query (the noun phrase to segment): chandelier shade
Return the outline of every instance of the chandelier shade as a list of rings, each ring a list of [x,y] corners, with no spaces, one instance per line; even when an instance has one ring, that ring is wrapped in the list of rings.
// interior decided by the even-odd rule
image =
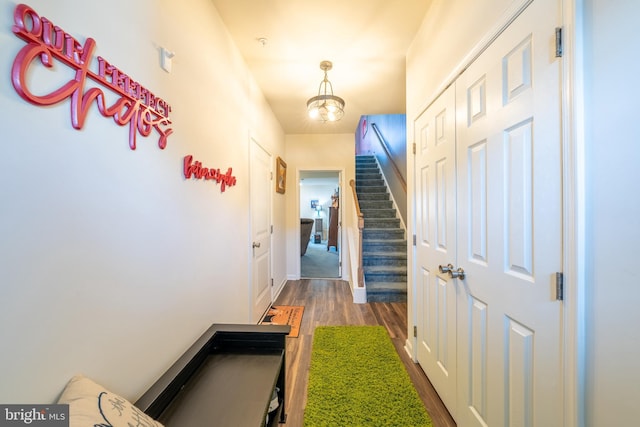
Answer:
[[[323,122],[340,120],[343,116],[345,103],[343,99],[333,94],[333,87],[327,76],[327,71],[333,67],[331,61],[322,61],[319,66],[324,72],[324,78],[319,86],[318,95],[311,98],[307,101],[307,111],[310,118]]]

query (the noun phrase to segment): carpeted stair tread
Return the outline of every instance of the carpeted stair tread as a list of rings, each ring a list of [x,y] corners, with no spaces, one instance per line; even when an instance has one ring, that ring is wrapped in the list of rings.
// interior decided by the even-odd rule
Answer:
[[[367,285],[367,300],[370,302],[407,302],[406,282],[373,282]]]
[[[368,262],[367,258],[371,258],[370,265],[375,265],[375,262],[385,260],[396,260],[399,262],[406,264],[407,257],[405,252],[397,252],[401,248],[390,245],[386,247],[365,248],[363,254],[363,263]],[[383,252],[380,251],[380,248],[382,248]]]
[[[367,302],[378,302],[389,303],[398,302],[402,303],[407,302],[406,283],[403,289],[396,290],[388,288],[379,288],[381,289],[372,288],[367,290]]]
[[[387,209],[391,210],[395,212],[392,202],[389,200],[368,200],[364,199],[359,201],[360,207],[363,212],[370,210],[381,209]]]
[[[406,258],[406,243],[402,244],[373,245],[368,245],[364,247],[363,252],[363,263],[366,257],[372,257],[377,259],[382,256],[381,253],[385,256],[395,258],[401,254],[403,254],[405,260]]]
[[[369,209],[389,209],[388,198],[384,198],[372,192],[370,197],[363,198],[359,200],[360,207],[361,211]],[[390,207],[395,210],[394,206]]]
[[[375,259],[382,259],[386,258],[391,259],[398,259],[402,260],[402,259],[406,260],[407,256],[406,252],[400,251],[366,251],[367,250],[363,251],[363,257]]]
[[[389,196],[387,192],[385,191],[385,187],[377,186],[368,186],[360,187],[356,186],[356,190],[360,197],[364,194],[368,194],[375,193],[373,194],[383,195],[387,197]]]
[[[386,265],[371,265],[367,266],[364,266],[364,274],[379,275],[397,274],[402,276],[406,278],[406,266]],[[389,281],[395,281],[394,279]]]
[[[356,187],[377,186],[381,187],[385,187],[385,185],[384,180],[380,177],[368,177],[365,179],[360,179],[356,181]]]
[[[370,208],[364,209],[360,208],[363,214],[365,219],[370,218],[395,218],[396,213],[395,209],[374,209]]]
[[[407,261],[406,254],[398,253],[390,253],[388,254],[373,255],[369,254],[363,254],[363,266],[400,266],[407,267]]]
[[[406,256],[407,245],[407,241],[402,239],[398,239],[394,240],[390,239],[368,239],[363,241],[363,253],[377,253],[383,251],[388,252],[399,251],[403,251]]]
[[[396,240],[404,238],[404,230],[398,229],[391,229],[378,228],[374,229],[363,229],[363,240],[376,239],[385,239]]]
[[[382,229],[394,229],[400,227],[400,220],[397,218],[367,218],[365,215],[364,222],[366,227],[368,226],[373,228]]]
[[[390,282],[394,283],[399,282],[404,282],[406,291],[407,274],[406,273],[407,269],[406,266],[363,266],[365,279],[366,281],[367,287],[374,282]]]
[[[364,193],[360,192],[359,194],[358,192],[358,199],[360,203],[360,201],[379,200],[383,200],[388,201],[389,199],[389,194],[386,192],[378,192]]]
[[[368,290],[370,289],[374,291],[392,291],[390,290],[399,291],[406,291],[406,282],[373,282],[367,286]]]
[[[406,244],[407,242],[405,238],[404,240],[404,233],[401,229],[400,233],[401,232],[403,237],[397,239],[381,238],[370,238],[364,239],[365,242],[369,244],[374,245],[381,245],[392,244],[397,245],[402,244],[406,249]],[[386,231],[390,231],[388,230],[383,230]]]
[[[379,178],[375,179],[361,179],[356,181],[356,189],[377,188],[381,189],[385,189],[386,187],[384,180],[382,178]]]

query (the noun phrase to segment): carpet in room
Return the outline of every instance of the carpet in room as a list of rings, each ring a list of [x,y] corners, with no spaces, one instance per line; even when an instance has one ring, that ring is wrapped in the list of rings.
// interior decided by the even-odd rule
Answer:
[[[310,242],[307,248],[305,255],[301,257],[301,277],[306,278],[339,278],[339,272],[338,265],[339,261],[339,255],[334,246],[328,252],[326,243],[315,244]]]
[[[432,422],[384,326],[323,326],[315,328],[308,385],[307,403],[304,415],[304,427],[330,426],[432,426]]]

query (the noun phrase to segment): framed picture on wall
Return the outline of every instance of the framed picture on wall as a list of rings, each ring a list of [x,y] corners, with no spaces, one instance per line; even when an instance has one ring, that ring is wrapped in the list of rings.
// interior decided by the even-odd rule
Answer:
[[[277,157],[276,164],[276,192],[284,194],[286,190],[286,170],[287,164],[279,157]]]
[[[319,206],[319,200],[311,200],[311,209],[317,209],[315,208]]]

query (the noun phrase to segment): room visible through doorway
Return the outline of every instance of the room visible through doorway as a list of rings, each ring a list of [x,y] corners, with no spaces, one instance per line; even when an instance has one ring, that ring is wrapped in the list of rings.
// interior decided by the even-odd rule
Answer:
[[[340,171],[324,171],[308,170],[300,172],[300,204],[299,208],[300,224],[300,278],[341,278],[340,261]]]

